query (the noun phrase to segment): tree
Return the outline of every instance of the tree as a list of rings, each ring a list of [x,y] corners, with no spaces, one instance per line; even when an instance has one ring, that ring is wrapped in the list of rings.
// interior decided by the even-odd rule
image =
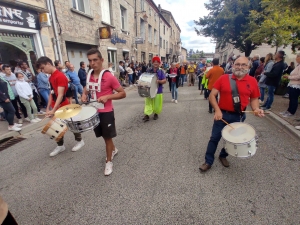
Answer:
[[[300,5],[296,1],[290,0],[262,0],[262,6],[263,10],[262,12],[252,11],[251,14],[251,19],[250,26],[254,28],[254,30],[250,37],[253,41],[265,43],[277,48],[276,49],[277,52],[279,46],[286,46],[291,44],[294,51],[296,47],[300,45],[300,14],[299,10]],[[263,21],[260,26],[257,26],[257,20]]]
[[[209,15],[198,19],[200,20],[194,23],[201,28],[194,28],[198,35],[202,35],[206,37],[212,37],[217,43],[217,47],[225,47],[227,43],[231,43],[234,47],[242,52],[245,52],[245,56],[249,56],[253,50],[257,48],[262,42],[255,42],[250,38],[250,34],[253,32],[252,28],[247,25],[250,23],[250,12],[253,10],[260,12],[262,9],[260,4],[261,0],[210,0],[210,2],[205,5],[206,9],[210,11]]]

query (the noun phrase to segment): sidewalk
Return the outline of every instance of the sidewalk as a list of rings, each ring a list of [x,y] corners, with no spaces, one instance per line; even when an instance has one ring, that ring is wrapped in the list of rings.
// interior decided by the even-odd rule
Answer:
[[[32,123],[25,121],[23,121],[23,126],[21,131],[19,132],[12,131],[8,131],[8,125],[6,121],[0,121],[0,141],[6,138],[12,137],[16,137],[30,132],[43,127],[48,123],[49,119],[46,119],[38,123]],[[136,87],[132,86],[134,87],[127,87],[125,88],[125,92],[127,92],[133,89],[136,89]],[[15,123],[18,121],[16,117],[15,119]],[[39,117],[39,118],[43,119],[43,117]],[[45,111],[45,109],[43,109],[41,110]]]

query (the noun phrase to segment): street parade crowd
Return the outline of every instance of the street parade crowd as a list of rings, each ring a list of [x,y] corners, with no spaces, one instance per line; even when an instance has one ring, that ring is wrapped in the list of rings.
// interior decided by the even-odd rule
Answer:
[[[104,175],[109,176],[113,170],[112,160],[117,155],[118,151],[112,139],[117,136],[114,111],[112,100],[117,100],[127,97],[124,88],[137,86],[141,96],[145,97],[143,122],[149,121],[152,114],[154,120],[158,120],[163,110],[164,94],[164,84],[169,83],[165,86],[171,93],[173,103],[179,104],[180,88],[186,84],[190,89],[198,82],[197,87],[200,93],[208,102],[208,113],[214,113],[214,120],[211,137],[208,143],[205,156],[205,161],[199,168],[201,172],[205,172],[212,167],[218,144],[222,136],[221,131],[229,126],[236,130],[232,125],[245,121],[246,108],[250,106],[254,115],[258,117],[264,117],[265,111],[270,110],[274,99],[274,93],[283,74],[289,80],[289,106],[287,110],[281,113],[282,117],[290,117],[294,115],[298,107],[298,99],[300,95],[300,54],[296,56],[297,67],[293,64],[287,66],[284,61],[285,53],[279,50],[274,56],[271,52],[263,58],[256,54],[253,58],[234,56],[221,66],[218,57],[209,62],[204,59],[197,63],[193,62],[174,63],[161,62],[160,57],[156,56],[147,64],[143,63],[124,61],[119,62],[119,76],[115,76],[112,72],[112,64],[107,68],[102,67],[104,60],[99,50],[93,48],[87,52],[88,66],[81,61],[78,72],[69,61],[64,62],[64,67],[60,61],[53,61],[47,57],[39,58],[35,66],[37,76],[33,75],[26,62],[18,62],[17,67],[1,63],[0,82],[0,105],[3,111],[1,114],[3,123],[8,123],[8,131],[21,131],[23,120],[33,123],[41,122],[37,115],[42,115],[51,118],[51,123],[44,128],[46,135],[53,124],[59,124],[64,128],[66,122],[74,134],[75,144],[71,151],[75,152],[81,149],[85,144],[80,133],[85,131],[81,126],[80,131],[73,127],[75,119],[74,115],[67,117],[69,111],[73,112],[83,110],[79,104],[88,103],[93,103],[89,110],[95,110],[93,117],[92,126],[88,129],[93,129],[96,137],[102,137],[106,146],[106,158]],[[57,142],[57,146],[49,155],[53,157],[66,150],[63,137],[66,131],[56,128],[59,135],[49,134]],[[224,167],[228,167],[229,163],[226,158],[230,152],[223,147],[218,158]],[[155,95],[151,96],[149,92],[152,80],[155,84]],[[54,117],[62,118],[58,112],[63,112],[64,122]],[[13,220],[12,214],[8,213],[8,217]],[[45,111],[40,110],[45,107]],[[74,100],[76,104],[72,104]]]

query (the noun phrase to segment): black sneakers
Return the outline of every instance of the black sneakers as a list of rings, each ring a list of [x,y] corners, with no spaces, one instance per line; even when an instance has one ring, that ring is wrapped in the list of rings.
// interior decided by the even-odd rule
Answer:
[[[154,114],[154,118],[152,119],[157,120],[158,119],[158,115],[156,114]]]
[[[149,116],[147,115],[145,115],[143,119],[144,123],[145,122],[149,121]]]

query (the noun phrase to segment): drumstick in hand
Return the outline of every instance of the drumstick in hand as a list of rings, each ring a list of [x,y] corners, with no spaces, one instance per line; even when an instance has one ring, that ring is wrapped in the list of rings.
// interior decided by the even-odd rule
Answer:
[[[232,127],[229,123],[222,119],[221,119],[223,122],[233,129],[234,129],[236,128]]]

